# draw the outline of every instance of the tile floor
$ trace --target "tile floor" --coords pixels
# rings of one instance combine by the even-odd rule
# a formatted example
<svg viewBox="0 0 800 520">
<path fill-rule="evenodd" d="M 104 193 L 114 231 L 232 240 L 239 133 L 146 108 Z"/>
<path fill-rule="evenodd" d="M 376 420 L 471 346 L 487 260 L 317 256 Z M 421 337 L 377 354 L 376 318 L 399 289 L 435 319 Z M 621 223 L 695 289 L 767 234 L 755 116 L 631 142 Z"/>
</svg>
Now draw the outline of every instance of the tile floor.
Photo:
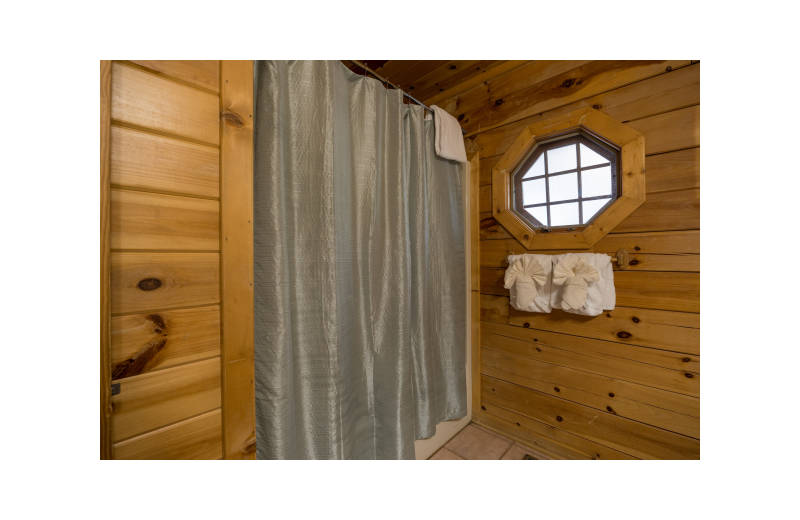
<svg viewBox="0 0 800 520">
<path fill-rule="evenodd" d="M 534 451 L 475 423 L 471 423 L 462 430 L 432 456 L 428 460 L 522 460 L 527 454 L 538 460 L 546 460 L 550 458 Z"/>
</svg>

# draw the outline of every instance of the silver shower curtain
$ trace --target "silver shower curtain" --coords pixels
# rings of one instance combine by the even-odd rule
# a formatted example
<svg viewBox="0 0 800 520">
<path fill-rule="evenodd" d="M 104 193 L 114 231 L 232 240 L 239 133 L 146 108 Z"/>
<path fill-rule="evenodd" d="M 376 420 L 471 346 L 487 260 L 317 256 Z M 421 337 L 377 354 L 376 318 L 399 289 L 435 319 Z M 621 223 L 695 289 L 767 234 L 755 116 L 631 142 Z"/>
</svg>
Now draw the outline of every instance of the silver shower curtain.
<svg viewBox="0 0 800 520">
<path fill-rule="evenodd" d="M 466 299 L 461 180 L 457 163 L 438 158 L 434 152 L 433 121 L 425 121 L 423 107 L 403 104 L 400 90 L 386 90 L 378 81 L 352 73 L 338 61 L 257 61 L 255 68 L 255 222 L 255 346 L 257 453 L 259 459 L 414 459 L 414 439 L 431 437 L 438 422 L 463 417 L 467 414 L 465 355 Z"/>
</svg>

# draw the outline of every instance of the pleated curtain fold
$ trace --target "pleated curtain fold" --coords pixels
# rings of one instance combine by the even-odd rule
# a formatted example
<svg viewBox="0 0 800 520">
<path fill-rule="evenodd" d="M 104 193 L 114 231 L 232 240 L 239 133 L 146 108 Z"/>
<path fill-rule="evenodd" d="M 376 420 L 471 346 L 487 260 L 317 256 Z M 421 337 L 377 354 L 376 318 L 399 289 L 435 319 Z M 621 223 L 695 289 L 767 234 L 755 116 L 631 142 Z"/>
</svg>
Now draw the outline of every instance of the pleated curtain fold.
<svg viewBox="0 0 800 520">
<path fill-rule="evenodd" d="M 433 120 L 426 121 L 423 107 L 404 104 L 401 91 L 385 89 L 378 81 L 354 74 L 338 61 L 255 61 L 254 265 L 255 269 L 255 348 L 257 455 L 259 459 L 414 459 L 414 440 L 432 436 L 438 422 L 463 417 L 467 414 L 465 355 L 466 315 L 465 260 L 460 165 L 435 156 Z"/>
</svg>

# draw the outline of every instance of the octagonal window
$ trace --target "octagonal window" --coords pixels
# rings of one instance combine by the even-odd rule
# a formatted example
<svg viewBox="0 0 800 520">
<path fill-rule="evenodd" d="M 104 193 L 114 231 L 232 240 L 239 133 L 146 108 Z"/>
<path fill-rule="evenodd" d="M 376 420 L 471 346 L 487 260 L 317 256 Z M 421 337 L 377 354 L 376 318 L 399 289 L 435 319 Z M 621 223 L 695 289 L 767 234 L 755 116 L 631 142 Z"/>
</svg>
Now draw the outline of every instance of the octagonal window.
<svg viewBox="0 0 800 520">
<path fill-rule="evenodd" d="M 580 132 L 539 143 L 514 173 L 514 210 L 534 228 L 575 228 L 589 224 L 619 197 L 618 176 L 619 150 L 584 132 Z"/>
</svg>

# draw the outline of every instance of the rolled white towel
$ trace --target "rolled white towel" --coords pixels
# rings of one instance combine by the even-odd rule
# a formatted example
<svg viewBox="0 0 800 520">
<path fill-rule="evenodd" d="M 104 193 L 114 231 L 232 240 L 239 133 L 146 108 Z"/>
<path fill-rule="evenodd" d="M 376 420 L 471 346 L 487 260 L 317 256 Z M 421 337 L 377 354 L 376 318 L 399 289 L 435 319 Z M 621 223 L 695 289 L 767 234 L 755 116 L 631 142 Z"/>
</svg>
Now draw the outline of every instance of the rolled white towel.
<svg viewBox="0 0 800 520">
<path fill-rule="evenodd" d="M 615 290 L 613 280 L 613 269 L 610 262 L 610 257 L 604 254 L 582 253 L 569 253 L 553 257 L 554 264 L 551 306 L 572 313 L 583 315 L 596 316 L 608 310 L 613 310 L 615 303 Z"/>
<path fill-rule="evenodd" d="M 552 309 L 551 304 L 551 296 L 552 260 L 549 255 L 531 254 L 508 255 L 509 267 L 506 272 L 504 287 L 510 290 L 510 302 L 513 307 L 521 311 L 549 313 Z"/>
</svg>

